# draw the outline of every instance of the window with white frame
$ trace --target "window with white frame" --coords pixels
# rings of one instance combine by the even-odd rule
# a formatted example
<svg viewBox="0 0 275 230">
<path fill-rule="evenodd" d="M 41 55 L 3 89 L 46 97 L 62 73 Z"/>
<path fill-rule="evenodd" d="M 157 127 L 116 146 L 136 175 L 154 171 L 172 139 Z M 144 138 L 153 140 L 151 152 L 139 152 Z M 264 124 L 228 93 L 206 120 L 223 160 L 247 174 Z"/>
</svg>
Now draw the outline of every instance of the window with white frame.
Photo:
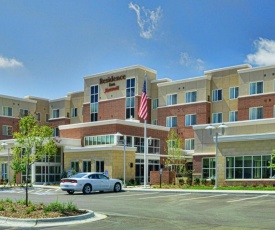
<svg viewBox="0 0 275 230">
<path fill-rule="evenodd" d="M 94 85 L 90 87 L 91 91 L 90 110 L 91 122 L 98 121 L 98 97 L 99 99 L 98 85 Z"/>
<path fill-rule="evenodd" d="M 254 108 L 249 108 L 249 120 L 251 120 L 262 119 L 263 117 L 263 107 L 252 107 Z"/>
<path fill-rule="evenodd" d="M 59 136 L 59 128 L 57 127 L 55 127 L 53 131 L 54 131 L 53 135 L 54 137 Z"/>
<path fill-rule="evenodd" d="M 221 101 L 222 99 L 222 89 L 215 89 L 217 90 L 213 90 L 212 93 L 212 100 L 213 102 L 217 101 Z"/>
<path fill-rule="evenodd" d="M 197 91 L 189 91 L 191 92 L 186 92 L 186 103 L 196 102 L 197 100 Z"/>
<path fill-rule="evenodd" d="M 169 116 L 171 117 L 167 117 L 166 120 L 166 127 L 168 127 L 172 128 L 177 127 L 177 117 L 175 116 Z"/>
<path fill-rule="evenodd" d="M 77 161 L 72 161 L 71 164 L 71 170 L 75 170 L 75 172 L 79 172 L 79 162 Z"/>
<path fill-rule="evenodd" d="M 196 114 L 189 114 L 185 115 L 185 126 L 189 126 L 196 125 Z"/>
<path fill-rule="evenodd" d="M 230 87 L 229 92 L 229 99 L 234 99 L 238 98 L 239 94 L 239 87 Z"/>
<path fill-rule="evenodd" d="M 7 174 L 8 170 L 8 164 L 6 163 L 2 163 L 1 165 L 2 173 L 1 171 L 2 175 L 2 179 L 5 180 L 9 179 L 8 178 L 8 172 Z"/>
<path fill-rule="evenodd" d="M 71 108 L 71 117 L 77 117 L 78 116 L 77 109 L 78 108 Z"/>
<path fill-rule="evenodd" d="M 19 109 L 20 116 L 28 116 L 29 112 L 28 110 L 24 109 Z"/>
<path fill-rule="evenodd" d="M 153 109 L 157 109 L 158 107 L 158 98 L 154 98 L 152 103 L 152 107 Z"/>
<path fill-rule="evenodd" d="M 185 139 L 185 150 L 194 150 L 194 138 L 190 138 L 192 139 Z"/>
<path fill-rule="evenodd" d="M 212 123 L 222 123 L 223 120 L 222 113 L 213 113 L 212 116 Z"/>
<path fill-rule="evenodd" d="M 59 109 L 53 109 L 52 112 L 52 117 L 55 118 L 59 118 Z"/>
<path fill-rule="evenodd" d="M 230 111 L 229 114 L 229 121 L 231 122 L 238 121 L 238 111 Z"/>
<path fill-rule="evenodd" d="M 13 111 L 12 107 L 3 106 L 2 109 L 2 115 L 4 116 L 8 116 L 12 117 L 13 115 Z"/>
<path fill-rule="evenodd" d="M 11 126 L 6 125 L 2 125 L 2 135 L 11 136 L 12 136 L 13 131 L 13 127 Z"/>
<path fill-rule="evenodd" d="M 135 116 L 135 104 L 136 80 L 135 78 L 130 78 L 126 80 L 126 119 L 134 118 Z"/>
<path fill-rule="evenodd" d="M 202 169 L 203 173 L 202 178 L 205 179 L 215 179 L 215 158 L 203 158 L 202 161 L 203 165 Z"/>
<path fill-rule="evenodd" d="M 158 125 L 158 121 L 157 123 L 158 120 L 156 119 L 154 119 L 152 124 L 154 125 Z"/>
<path fill-rule="evenodd" d="M 259 82 L 251 82 L 250 85 L 250 95 L 259 94 L 263 93 L 263 82 L 261 81 Z"/>
<path fill-rule="evenodd" d="M 169 106 L 169 105 L 173 105 L 177 104 L 177 94 L 170 94 L 166 96 L 167 102 L 166 104 Z"/>
<path fill-rule="evenodd" d="M 275 170 L 271 167 L 269 167 L 270 163 L 270 162 L 274 163 L 274 159 L 272 159 L 271 155 L 256 155 L 258 156 L 249 155 L 247 156 L 234 156 L 226 157 L 226 179 L 267 179 L 272 178 L 273 174 L 274 176 Z"/>
</svg>

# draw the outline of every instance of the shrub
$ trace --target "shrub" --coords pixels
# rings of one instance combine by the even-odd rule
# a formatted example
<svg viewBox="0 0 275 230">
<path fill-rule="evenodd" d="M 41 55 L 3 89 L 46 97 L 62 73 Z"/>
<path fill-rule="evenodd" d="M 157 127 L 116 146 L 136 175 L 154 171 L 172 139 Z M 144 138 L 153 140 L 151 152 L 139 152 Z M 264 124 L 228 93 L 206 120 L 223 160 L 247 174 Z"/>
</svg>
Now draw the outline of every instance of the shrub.
<svg viewBox="0 0 275 230">
<path fill-rule="evenodd" d="M 194 183 L 196 185 L 200 185 L 200 178 L 195 178 Z"/>
<path fill-rule="evenodd" d="M 184 179 L 182 178 L 179 179 L 179 184 L 182 185 L 184 185 Z"/>
<path fill-rule="evenodd" d="M 61 172 L 60 176 L 61 180 L 63 178 L 67 178 L 68 176 L 67 177 L 67 172 L 65 170 Z"/>
<path fill-rule="evenodd" d="M 211 178 L 211 185 L 215 185 L 215 179 Z"/>
<path fill-rule="evenodd" d="M 206 186 L 207 185 L 207 181 L 204 177 L 201 181 L 202 185 Z"/>
<path fill-rule="evenodd" d="M 186 180 L 186 182 L 188 185 L 192 185 L 192 178 L 188 177 Z"/>
</svg>

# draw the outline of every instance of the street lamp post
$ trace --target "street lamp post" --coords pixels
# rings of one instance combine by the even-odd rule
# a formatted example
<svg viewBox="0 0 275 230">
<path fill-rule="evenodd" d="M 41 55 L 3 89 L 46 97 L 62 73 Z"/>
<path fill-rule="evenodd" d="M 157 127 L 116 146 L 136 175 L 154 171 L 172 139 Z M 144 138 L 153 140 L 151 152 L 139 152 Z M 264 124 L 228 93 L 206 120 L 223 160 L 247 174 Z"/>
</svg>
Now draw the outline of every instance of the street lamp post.
<svg viewBox="0 0 275 230">
<path fill-rule="evenodd" d="M 228 127 L 223 123 L 222 124 L 217 127 L 216 127 L 212 125 L 211 124 L 206 127 L 205 129 L 209 130 L 210 131 L 210 135 L 212 135 L 212 131 L 215 130 L 215 162 L 216 160 L 215 165 L 215 182 L 214 189 L 217 189 L 218 187 L 218 143 L 219 129 L 221 129 L 221 135 L 224 135 L 225 129 L 226 128 Z"/>
<path fill-rule="evenodd" d="M 8 169 L 7 173 L 8 177 L 8 186 L 10 183 L 10 153 L 8 145 L 8 143 L 4 142 L 1 144 L 4 148 L 4 150 L 7 145 L 8 149 Z"/>
<path fill-rule="evenodd" d="M 123 140 L 124 152 L 123 167 L 123 187 L 126 187 L 126 136 L 121 134 L 120 132 L 116 132 L 118 133 L 115 135 L 119 136 L 123 136 Z"/>
</svg>

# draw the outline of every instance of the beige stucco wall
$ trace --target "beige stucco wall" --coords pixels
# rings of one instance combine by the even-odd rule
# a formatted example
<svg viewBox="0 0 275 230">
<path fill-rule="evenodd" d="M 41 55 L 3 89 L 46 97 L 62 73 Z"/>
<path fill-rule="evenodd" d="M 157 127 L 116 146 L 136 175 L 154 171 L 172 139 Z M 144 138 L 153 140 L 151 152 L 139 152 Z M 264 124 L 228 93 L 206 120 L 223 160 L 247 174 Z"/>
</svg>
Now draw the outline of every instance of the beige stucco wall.
<svg viewBox="0 0 275 230">
<path fill-rule="evenodd" d="M 13 111 L 12 112 L 12 117 L 14 117 L 18 118 L 20 115 L 20 109 L 28 110 L 30 114 L 34 115 L 34 114 L 36 110 L 36 101 L 32 100 L 15 98 L 13 97 L 0 96 L 0 112 L 2 116 L 2 108 L 3 106 L 7 107 L 11 107 Z"/>
<path fill-rule="evenodd" d="M 99 85 L 99 101 L 109 100 L 113 99 L 122 98 L 126 96 L 126 79 L 132 78 L 136 78 L 136 95 L 141 95 L 145 74 L 148 80 L 147 83 L 147 93 L 148 97 L 151 97 L 151 80 L 156 80 L 156 72 L 150 69 L 136 66 L 138 67 L 131 67 L 119 70 L 112 71 L 104 73 L 88 76 L 84 78 L 84 103 L 90 103 L 90 87 L 93 85 Z M 100 84 L 100 79 L 106 79 L 113 76 L 113 77 L 124 76 L 125 74 L 125 80 L 124 78 L 120 80 Z M 113 91 L 105 92 L 106 89 L 114 88 L 118 86 L 118 89 Z"/>
<path fill-rule="evenodd" d="M 80 91 L 82 92 L 76 92 L 68 94 L 68 96 L 70 99 L 70 109 L 75 108 L 77 108 L 77 116 L 73 118 L 70 110 L 70 119 L 71 117 L 70 123 L 73 124 L 78 123 L 82 123 L 83 121 L 83 117 L 82 110 L 84 99 L 84 91 Z"/>
<path fill-rule="evenodd" d="M 66 98 L 59 99 L 51 101 L 50 102 L 50 117 L 52 120 L 53 116 L 53 110 L 55 109 L 59 109 L 59 116 L 60 118 L 69 117 L 66 115 L 70 115 L 70 99 L 66 97 Z"/>
<path fill-rule="evenodd" d="M 274 65 L 269 67 L 259 68 L 255 68 L 251 71 L 240 71 L 239 76 L 240 74 L 240 96 L 246 96 L 250 95 L 250 83 L 252 82 L 256 82 L 263 81 L 264 93 L 270 93 L 274 92 L 274 83 L 275 73 L 275 69 Z"/>
<path fill-rule="evenodd" d="M 166 106 L 167 102 L 167 95 L 173 94 L 177 94 L 177 104 L 185 104 L 186 102 L 186 92 L 195 91 L 197 92 L 197 102 L 206 101 L 207 101 L 207 97 L 209 89 L 209 80 L 205 77 L 199 77 L 197 78 L 189 79 L 158 84 L 159 107 L 161 107 Z"/>
<path fill-rule="evenodd" d="M 79 168 L 82 172 L 83 164 L 84 159 L 85 161 L 91 160 L 91 170 L 94 171 L 96 170 L 96 161 L 104 161 L 104 170 L 108 170 L 109 176 L 111 178 L 116 178 L 120 179 L 123 178 L 124 168 L 123 162 L 124 158 L 124 150 L 105 150 L 103 151 L 98 151 L 76 152 L 68 152 L 64 153 L 64 169 L 67 171 L 71 169 L 70 167 L 72 161 L 79 161 Z M 135 179 L 135 151 L 126 151 L 126 181 L 129 181 L 131 179 Z M 133 163 L 133 168 L 130 167 L 130 163 Z"/>
</svg>

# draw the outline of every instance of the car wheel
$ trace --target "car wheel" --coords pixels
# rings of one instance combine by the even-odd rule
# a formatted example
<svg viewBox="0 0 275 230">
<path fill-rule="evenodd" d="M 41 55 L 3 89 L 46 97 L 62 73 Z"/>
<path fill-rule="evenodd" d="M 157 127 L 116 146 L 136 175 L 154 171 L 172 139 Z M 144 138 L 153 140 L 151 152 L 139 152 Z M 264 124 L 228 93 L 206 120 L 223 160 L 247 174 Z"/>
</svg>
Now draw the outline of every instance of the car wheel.
<svg viewBox="0 0 275 230">
<path fill-rule="evenodd" d="M 120 183 L 116 183 L 114 186 L 114 192 L 120 192 L 121 190 L 121 184 Z"/>
<path fill-rule="evenodd" d="M 84 185 L 82 192 L 83 190 L 83 194 L 87 194 L 91 193 L 92 189 L 92 186 L 88 184 Z"/>
<path fill-rule="evenodd" d="M 67 191 L 68 194 L 74 194 L 74 191 L 72 190 Z"/>
</svg>

